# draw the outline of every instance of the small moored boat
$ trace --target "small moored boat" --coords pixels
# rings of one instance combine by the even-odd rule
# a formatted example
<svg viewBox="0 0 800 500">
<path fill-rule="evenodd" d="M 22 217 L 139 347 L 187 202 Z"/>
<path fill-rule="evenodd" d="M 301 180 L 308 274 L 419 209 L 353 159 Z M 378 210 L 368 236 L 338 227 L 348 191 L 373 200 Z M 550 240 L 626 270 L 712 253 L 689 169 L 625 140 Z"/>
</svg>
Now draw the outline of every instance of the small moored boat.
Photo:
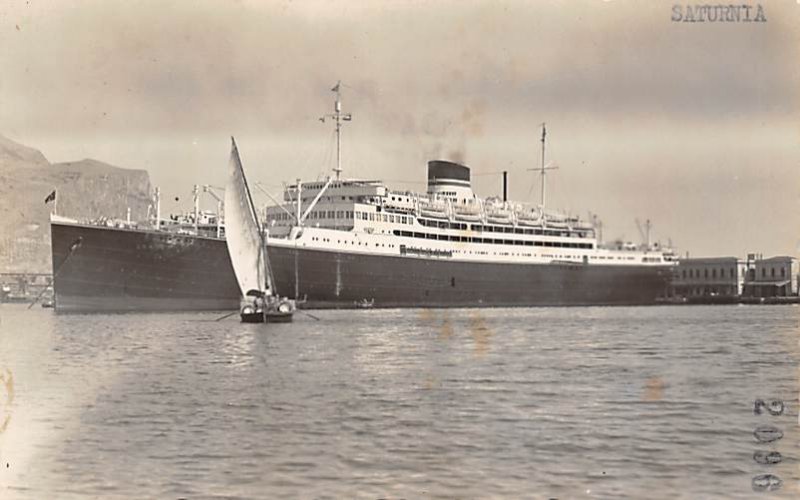
<svg viewBox="0 0 800 500">
<path fill-rule="evenodd" d="M 373 298 L 369 300 L 365 298 L 364 298 L 359 301 L 355 301 L 354 304 L 357 308 L 368 309 L 373 307 L 374 305 L 374 298 Z"/>
<path fill-rule="evenodd" d="M 241 321 L 247 323 L 279 323 L 291 322 L 293 318 L 293 314 L 296 308 L 294 301 L 290 299 L 265 294 L 257 290 L 251 290 L 246 296 L 247 299 L 242 301 L 240 313 Z"/>
</svg>

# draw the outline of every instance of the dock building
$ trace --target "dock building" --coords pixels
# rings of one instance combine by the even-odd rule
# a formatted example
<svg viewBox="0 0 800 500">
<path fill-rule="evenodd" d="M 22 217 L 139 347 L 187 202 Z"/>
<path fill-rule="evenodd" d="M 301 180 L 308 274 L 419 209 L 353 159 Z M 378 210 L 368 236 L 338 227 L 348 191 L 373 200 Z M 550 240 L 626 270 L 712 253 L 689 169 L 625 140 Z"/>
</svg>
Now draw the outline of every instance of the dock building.
<svg viewBox="0 0 800 500">
<path fill-rule="evenodd" d="M 765 298 L 798 296 L 798 281 L 800 277 L 800 263 L 797 258 L 786 256 L 776 256 L 771 258 L 755 260 L 752 268 L 748 270 L 743 289 L 742 295 L 746 297 Z"/>
<path fill-rule="evenodd" d="M 743 292 L 748 263 L 741 259 L 734 257 L 713 257 L 709 258 L 691 258 L 681 259 L 674 272 L 672 284 L 672 295 L 684 297 L 690 299 L 708 297 L 726 297 L 735 298 L 740 296 Z"/>
</svg>

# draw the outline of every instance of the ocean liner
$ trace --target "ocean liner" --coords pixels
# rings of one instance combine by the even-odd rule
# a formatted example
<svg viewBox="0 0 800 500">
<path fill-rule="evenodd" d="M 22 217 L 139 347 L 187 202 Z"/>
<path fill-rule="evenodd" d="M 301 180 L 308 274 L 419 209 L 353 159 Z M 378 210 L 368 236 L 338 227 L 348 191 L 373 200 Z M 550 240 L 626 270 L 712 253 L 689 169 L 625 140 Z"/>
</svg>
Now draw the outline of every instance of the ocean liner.
<svg viewBox="0 0 800 500">
<path fill-rule="evenodd" d="M 268 248 L 276 292 L 300 300 L 308 308 L 383 307 L 445 307 L 652 304 L 665 293 L 676 261 L 671 252 L 656 245 L 600 245 L 596 224 L 549 210 L 545 206 L 545 178 L 548 167 L 544 160 L 546 129 L 542 125 L 541 201 L 535 205 L 510 202 L 504 198 L 480 198 L 472 191 L 469 167 L 446 160 L 428 161 L 426 193 L 393 190 L 379 180 L 342 179 L 340 143 L 342 125 L 352 117 L 342 111 L 338 83 L 334 111 L 323 118 L 334 121 L 337 140 L 337 164 L 333 175 L 323 182 L 298 182 L 285 188 L 282 200 L 264 209 L 261 216 L 268 233 Z M 56 219 L 51 220 L 54 285 L 57 311 L 97 311 L 237 309 L 239 302 L 239 290 L 219 223 L 201 225 L 195 208 L 194 223 L 168 229 L 157 213 L 153 226 L 141 228 L 123 224 L 114 227 Z"/>
</svg>

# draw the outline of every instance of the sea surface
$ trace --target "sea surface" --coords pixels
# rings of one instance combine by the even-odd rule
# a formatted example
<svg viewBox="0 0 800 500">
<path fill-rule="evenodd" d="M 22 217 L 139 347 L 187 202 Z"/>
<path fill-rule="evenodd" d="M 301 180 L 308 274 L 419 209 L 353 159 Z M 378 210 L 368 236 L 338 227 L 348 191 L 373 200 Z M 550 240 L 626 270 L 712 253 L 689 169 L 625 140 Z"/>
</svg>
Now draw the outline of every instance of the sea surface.
<svg viewBox="0 0 800 500">
<path fill-rule="evenodd" d="M 86 315 L 59 315 L 50 310 L 7 304 L 0 306 L 0 499 L 400 498 L 800 498 L 798 403 L 800 352 L 800 306 L 665 306 L 653 307 L 318 311 L 285 325 L 246 325 L 235 317 L 214 321 L 221 313 Z M 783 482 L 775 492 L 754 491 L 753 477 L 771 473 Z M 777 427 L 784 436 L 770 443 L 759 442 L 754 431 L 765 424 Z M 754 453 L 779 451 L 779 464 L 757 464 Z M 785 401 L 783 414 L 773 415 L 768 411 L 771 399 Z M 764 400 L 760 416 L 753 411 L 756 399 Z M 761 439 L 779 436 L 779 432 L 759 432 Z"/>
</svg>

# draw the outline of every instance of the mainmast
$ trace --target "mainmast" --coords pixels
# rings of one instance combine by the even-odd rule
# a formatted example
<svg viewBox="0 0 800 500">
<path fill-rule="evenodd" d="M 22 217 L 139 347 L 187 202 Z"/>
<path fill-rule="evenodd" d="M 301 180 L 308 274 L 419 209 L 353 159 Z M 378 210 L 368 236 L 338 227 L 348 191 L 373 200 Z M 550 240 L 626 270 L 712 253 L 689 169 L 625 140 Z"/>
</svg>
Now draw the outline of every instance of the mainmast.
<svg viewBox="0 0 800 500">
<path fill-rule="evenodd" d="M 542 122 L 541 149 L 541 163 L 540 168 L 534 170 L 539 170 L 541 179 L 541 189 L 540 208 L 543 215 L 544 214 L 546 199 L 546 171 L 557 169 L 558 167 L 554 165 L 545 165 L 546 128 L 546 124 Z"/>
<path fill-rule="evenodd" d="M 335 102 L 334 113 L 324 115 L 319 119 L 324 123 L 326 118 L 332 118 L 335 122 L 335 128 L 337 144 L 337 164 L 334 170 L 337 180 L 339 179 L 342 171 L 341 164 L 341 127 L 343 121 L 351 121 L 353 116 L 349 113 L 343 113 L 342 111 L 340 89 L 341 85 L 341 81 L 338 81 L 336 85 L 330 90 L 336 93 L 336 98 Z"/>
<path fill-rule="evenodd" d="M 545 203 L 545 178 L 546 174 L 545 167 L 545 157 L 546 135 L 546 127 L 545 123 L 542 124 L 541 149 L 541 189 L 541 203 L 542 209 L 544 209 Z"/>
</svg>

